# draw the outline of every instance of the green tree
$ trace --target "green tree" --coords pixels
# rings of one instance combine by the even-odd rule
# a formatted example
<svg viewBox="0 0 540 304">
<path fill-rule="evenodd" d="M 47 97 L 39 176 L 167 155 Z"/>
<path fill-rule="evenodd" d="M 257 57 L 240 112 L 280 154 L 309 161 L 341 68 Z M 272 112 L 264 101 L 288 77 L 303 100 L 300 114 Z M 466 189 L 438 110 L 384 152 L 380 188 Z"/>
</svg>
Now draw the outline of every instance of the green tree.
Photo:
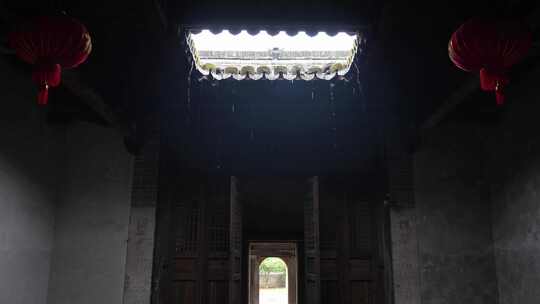
<svg viewBox="0 0 540 304">
<path fill-rule="evenodd" d="M 270 273 L 278 273 L 285 274 L 286 272 L 286 266 L 283 260 L 279 258 L 274 257 L 270 257 L 263 260 L 259 267 L 259 273 L 262 280 L 262 285 L 265 286 L 268 284 L 269 276 Z"/>
<path fill-rule="evenodd" d="M 260 265 L 259 269 L 261 274 L 264 273 L 285 273 L 286 271 L 286 266 L 284 262 L 280 258 L 270 257 L 263 260 L 263 261 Z"/>
</svg>

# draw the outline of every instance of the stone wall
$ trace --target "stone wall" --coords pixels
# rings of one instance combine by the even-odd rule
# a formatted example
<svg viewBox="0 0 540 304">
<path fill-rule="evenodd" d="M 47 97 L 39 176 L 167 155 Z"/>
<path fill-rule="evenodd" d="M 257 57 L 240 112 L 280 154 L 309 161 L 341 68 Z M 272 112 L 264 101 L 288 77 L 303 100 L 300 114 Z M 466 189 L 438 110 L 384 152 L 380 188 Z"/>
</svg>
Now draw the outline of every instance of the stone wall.
<svg viewBox="0 0 540 304">
<path fill-rule="evenodd" d="M 122 303 L 123 293 L 130 206 L 130 194 L 133 162 L 131 157 L 125 150 L 121 136 L 108 129 L 84 123 L 80 123 L 70 126 L 66 132 L 67 143 L 66 174 L 61 186 L 61 199 L 56 209 L 55 237 L 48 297 L 48 304 L 92 303 L 113 304 Z"/>
<path fill-rule="evenodd" d="M 540 240 L 540 122 L 538 115 L 540 111 L 540 95 L 537 90 L 540 69 L 537 68 L 514 85 L 507 96 L 508 102 L 503 111 L 500 127 L 490 130 L 489 152 L 489 167 L 485 174 L 489 179 L 493 208 L 493 234 L 500 304 L 511 304 L 515 303 L 526 304 L 538 303 L 540 296 Z"/>
<path fill-rule="evenodd" d="M 2 108 L 0 112 L 0 150 L 0 303 L 34 304 L 89 303 L 121 303 L 124 285 L 126 248 L 128 232 L 132 171 L 132 158 L 125 150 L 121 136 L 113 130 L 86 123 L 79 123 L 64 125 L 50 125 L 45 120 L 45 112 L 36 105 L 36 90 L 31 80 L 29 71 L 13 57 L 1 56 L 0 62 L 0 101 Z"/>
<path fill-rule="evenodd" d="M 540 121 L 537 114 L 540 110 L 540 96 L 534 89 L 540 76 L 540 69 L 536 68 L 522 75 L 509 89 L 505 106 L 492 113 L 496 123 L 482 126 L 477 122 L 450 121 L 433 129 L 423 139 L 415 156 L 415 185 L 417 226 L 420 266 L 422 303 L 474 303 L 527 304 L 537 303 L 540 296 L 540 238 L 540 136 Z"/>
<path fill-rule="evenodd" d="M 490 201 L 483 174 L 484 166 L 484 153 L 482 143 L 482 130 L 475 125 L 457 124 L 451 124 L 438 127 L 426 136 L 415 155 L 415 186 L 419 265 L 421 288 L 421 304 L 444 304 L 467 303 L 489 304 L 497 303 L 497 287 L 492 243 Z"/>
<path fill-rule="evenodd" d="M 0 303 L 35 304 L 46 304 L 50 263 L 54 239 L 54 209 L 58 199 L 57 184 L 63 172 L 60 161 L 62 157 L 63 131 L 41 123 L 41 114 L 36 106 L 35 93 L 31 86 L 30 74 L 22 74 L 14 61 L 8 61 L 6 57 L 0 57 L 0 189 Z"/>
</svg>

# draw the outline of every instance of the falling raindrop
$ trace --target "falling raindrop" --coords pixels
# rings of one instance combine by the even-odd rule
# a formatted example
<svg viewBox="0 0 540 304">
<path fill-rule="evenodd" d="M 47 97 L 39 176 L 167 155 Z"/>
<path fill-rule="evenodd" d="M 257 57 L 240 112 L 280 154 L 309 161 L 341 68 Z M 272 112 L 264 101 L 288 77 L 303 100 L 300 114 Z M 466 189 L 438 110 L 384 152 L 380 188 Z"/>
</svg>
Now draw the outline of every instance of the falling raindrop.
<svg viewBox="0 0 540 304">
<path fill-rule="evenodd" d="M 250 140 L 253 141 L 254 139 L 254 131 L 252 128 L 250 131 Z"/>
<path fill-rule="evenodd" d="M 334 101 L 334 86 L 336 86 L 332 83 L 330 83 L 330 102 L 333 103 Z"/>
<path fill-rule="evenodd" d="M 221 169 L 222 165 L 222 157 L 223 137 L 223 132 L 219 132 L 217 138 L 215 151 L 216 153 L 216 167 L 218 170 Z M 220 98 L 222 96 L 221 91 L 221 87 L 219 87 L 215 91 L 214 93 L 214 97 L 216 104 L 219 104 Z"/>
<path fill-rule="evenodd" d="M 232 113 L 235 113 L 235 104 L 232 104 Z"/>
<path fill-rule="evenodd" d="M 315 101 L 316 93 L 316 78 L 314 78 L 310 81 L 311 83 L 311 95 L 312 101 Z"/>
<path fill-rule="evenodd" d="M 218 143 L 216 151 L 216 163 L 217 161 L 216 167 L 217 169 L 221 169 L 222 165 L 222 154 L 221 150 L 222 142 L 223 141 L 221 137 L 220 137 L 218 141 Z"/>
<path fill-rule="evenodd" d="M 337 121 L 336 112 L 336 106 L 334 100 L 335 99 L 334 90 L 335 85 L 334 83 L 330 83 L 329 90 L 330 99 L 331 115 L 330 119 L 332 124 L 331 130 L 333 134 L 333 138 L 334 142 L 333 145 L 333 149 L 336 150 L 337 148 L 337 129 L 336 125 Z"/>
<path fill-rule="evenodd" d="M 187 83 L 187 104 L 188 112 L 191 107 L 191 81 L 194 64 L 194 63 L 192 60 L 191 63 L 190 68 L 188 72 Z"/>
<path fill-rule="evenodd" d="M 360 80 L 360 71 L 356 62 L 354 62 L 354 66 L 356 71 L 356 84 L 358 89 L 358 93 L 361 100 L 362 111 L 364 111 L 365 113 L 366 107 L 366 103 L 364 94 L 362 84 Z"/>
<path fill-rule="evenodd" d="M 217 87 L 218 85 L 219 84 L 218 79 L 217 79 L 212 75 L 214 74 L 209 74 L 210 78 L 209 78 L 211 86 L 213 87 Z"/>
</svg>

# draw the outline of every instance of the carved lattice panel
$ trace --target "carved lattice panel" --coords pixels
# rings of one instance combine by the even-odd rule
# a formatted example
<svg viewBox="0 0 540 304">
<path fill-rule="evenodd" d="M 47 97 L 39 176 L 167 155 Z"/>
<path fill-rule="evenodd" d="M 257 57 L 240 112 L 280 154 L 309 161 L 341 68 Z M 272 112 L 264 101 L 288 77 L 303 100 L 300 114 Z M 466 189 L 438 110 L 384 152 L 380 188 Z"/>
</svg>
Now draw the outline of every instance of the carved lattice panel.
<svg viewBox="0 0 540 304">
<path fill-rule="evenodd" d="M 337 214 L 338 209 L 334 200 L 329 199 L 331 198 L 326 198 L 325 200 L 321 199 L 320 206 L 320 227 L 323 227 L 320 230 L 320 247 L 321 255 L 329 254 L 334 255 L 337 248 L 337 233 L 338 229 Z"/>
<path fill-rule="evenodd" d="M 350 205 L 350 215 L 349 219 L 350 227 L 350 242 L 351 256 L 355 257 L 358 256 L 370 256 L 372 253 L 373 232 L 372 227 L 372 210 L 370 204 L 365 201 L 359 201 Z"/>
<path fill-rule="evenodd" d="M 213 257 L 225 257 L 228 255 L 229 247 L 229 213 L 229 205 L 225 198 L 221 197 L 215 199 L 208 210 L 209 215 L 208 218 L 208 233 L 209 251 L 209 255 Z"/>
<path fill-rule="evenodd" d="M 230 182 L 230 210 L 229 208 L 230 216 L 230 242 L 229 271 L 230 275 L 229 280 L 229 303 L 240 303 L 242 294 L 242 277 L 241 273 L 242 245 L 242 205 L 239 199 L 237 183 L 236 177 L 231 177 Z"/>
<path fill-rule="evenodd" d="M 331 304 L 340 303 L 341 301 L 339 289 L 338 285 L 338 281 L 334 280 L 324 280 L 326 281 L 321 281 L 321 304 Z"/>
<path fill-rule="evenodd" d="M 183 257 L 195 256 L 197 254 L 198 246 L 198 238 L 197 240 L 198 232 L 199 209 L 196 201 L 186 201 L 176 205 L 175 209 L 176 231 L 176 241 L 175 248 L 176 256 Z"/>
<path fill-rule="evenodd" d="M 314 222 L 313 218 L 314 214 L 314 203 L 313 205 L 314 198 L 314 194 L 312 190 L 307 193 L 306 200 L 304 206 L 304 228 L 305 246 L 306 250 L 313 250 L 317 247 L 316 244 L 316 235 Z"/>
</svg>

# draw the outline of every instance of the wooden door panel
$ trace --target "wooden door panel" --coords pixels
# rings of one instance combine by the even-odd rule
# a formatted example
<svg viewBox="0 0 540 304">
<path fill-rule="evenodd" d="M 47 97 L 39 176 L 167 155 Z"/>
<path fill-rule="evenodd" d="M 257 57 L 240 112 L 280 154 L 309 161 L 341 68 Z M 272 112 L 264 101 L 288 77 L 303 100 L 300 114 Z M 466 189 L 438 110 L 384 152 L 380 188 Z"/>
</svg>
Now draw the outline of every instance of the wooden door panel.
<svg viewBox="0 0 540 304">
<path fill-rule="evenodd" d="M 364 281 L 352 281 L 351 283 L 352 299 L 352 303 L 357 304 L 370 304 L 370 282 Z"/>
<path fill-rule="evenodd" d="M 242 286 L 241 264 L 242 262 L 242 207 L 238 195 L 237 179 L 233 175 L 230 179 L 230 240 L 229 244 L 230 250 L 230 257 L 229 261 L 230 265 L 229 290 L 229 304 L 241 304 Z"/>
<path fill-rule="evenodd" d="M 228 298 L 229 288 L 229 286 L 228 281 L 224 280 L 226 281 L 209 281 L 208 287 L 209 293 L 209 304 L 224 304 Z"/>
<path fill-rule="evenodd" d="M 194 281 L 178 281 L 173 285 L 175 286 L 174 303 L 196 303 L 196 282 Z"/>
<path fill-rule="evenodd" d="M 307 198 L 304 204 L 304 229 L 305 263 L 305 296 L 306 304 L 319 304 L 321 295 L 320 288 L 320 255 L 319 232 L 319 177 L 314 177 L 309 180 L 309 188 Z"/>
<path fill-rule="evenodd" d="M 321 281 L 321 304 L 331 304 L 340 303 L 340 296 L 338 284 L 338 281 L 334 280 L 328 280 L 326 281 Z"/>
</svg>

